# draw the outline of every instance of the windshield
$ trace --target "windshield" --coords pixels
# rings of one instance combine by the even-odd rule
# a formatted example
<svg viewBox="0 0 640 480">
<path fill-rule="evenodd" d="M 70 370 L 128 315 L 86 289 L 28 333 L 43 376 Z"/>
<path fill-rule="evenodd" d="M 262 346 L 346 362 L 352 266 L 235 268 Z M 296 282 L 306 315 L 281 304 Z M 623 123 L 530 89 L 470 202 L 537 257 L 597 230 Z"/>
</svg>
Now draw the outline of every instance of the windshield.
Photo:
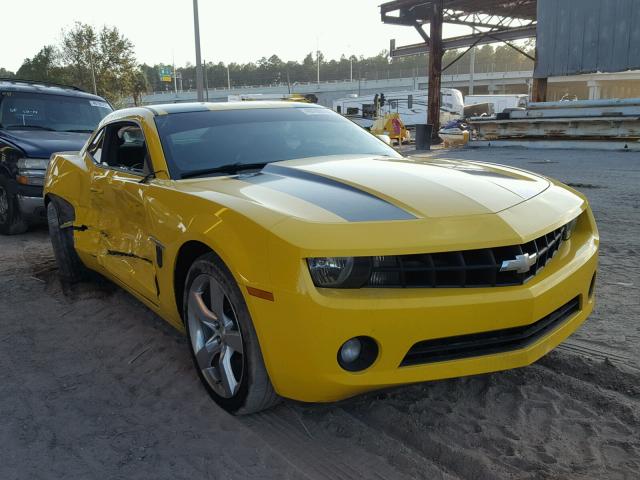
<svg viewBox="0 0 640 480">
<path fill-rule="evenodd" d="M 173 178 L 180 178 L 194 172 L 203 171 L 233 164 L 257 164 L 319 156 L 361 154 L 381 156 L 401 157 L 396 151 L 355 124 L 328 109 L 316 107 L 293 107 L 289 108 L 265 108 L 188 112 L 157 116 L 155 119 L 167 162 Z"/>
<path fill-rule="evenodd" d="M 0 127 L 7 129 L 35 129 L 59 131 L 65 131 L 92 132 L 101 120 L 112 110 L 107 102 L 71 96 L 18 92 L 3 92 L 0 96 Z"/>
</svg>

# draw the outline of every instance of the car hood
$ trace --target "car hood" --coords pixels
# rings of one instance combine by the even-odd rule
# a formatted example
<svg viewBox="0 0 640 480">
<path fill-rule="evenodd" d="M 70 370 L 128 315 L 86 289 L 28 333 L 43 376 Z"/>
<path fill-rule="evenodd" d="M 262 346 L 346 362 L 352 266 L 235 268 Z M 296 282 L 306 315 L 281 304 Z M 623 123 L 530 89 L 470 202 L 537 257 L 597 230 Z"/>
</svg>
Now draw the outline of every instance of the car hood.
<svg viewBox="0 0 640 480">
<path fill-rule="evenodd" d="M 290 216 L 316 222 L 359 222 L 404 220 L 479 215 L 499 212 L 525 201 L 539 194 L 549 187 L 549 182 L 544 178 L 519 170 L 496 165 L 448 159 L 386 158 L 350 156 L 346 157 L 320 157 L 280 162 L 267 165 L 262 171 L 224 179 L 218 178 L 201 179 L 190 183 L 192 187 L 238 196 Z"/>
<path fill-rule="evenodd" d="M 89 137 L 89 134 L 73 132 L 59 132 L 39 130 L 4 130 L 1 135 L 8 141 L 23 151 L 28 158 L 49 158 L 53 153 L 63 151 L 79 151 Z"/>
</svg>

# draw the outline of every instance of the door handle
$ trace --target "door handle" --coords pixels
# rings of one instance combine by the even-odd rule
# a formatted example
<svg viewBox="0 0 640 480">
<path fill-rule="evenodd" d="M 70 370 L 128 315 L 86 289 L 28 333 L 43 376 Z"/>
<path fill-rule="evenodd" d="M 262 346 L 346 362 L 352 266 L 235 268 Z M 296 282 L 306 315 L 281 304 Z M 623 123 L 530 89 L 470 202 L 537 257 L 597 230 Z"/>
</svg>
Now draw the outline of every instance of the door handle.
<svg viewBox="0 0 640 480">
<path fill-rule="evenodd" d="M 102 194 L 103 192 L 104 191 L 100 188 L 94 187 L 90 187 L 90 192 L 93 193 L 98 194 Z"/>
</svg>

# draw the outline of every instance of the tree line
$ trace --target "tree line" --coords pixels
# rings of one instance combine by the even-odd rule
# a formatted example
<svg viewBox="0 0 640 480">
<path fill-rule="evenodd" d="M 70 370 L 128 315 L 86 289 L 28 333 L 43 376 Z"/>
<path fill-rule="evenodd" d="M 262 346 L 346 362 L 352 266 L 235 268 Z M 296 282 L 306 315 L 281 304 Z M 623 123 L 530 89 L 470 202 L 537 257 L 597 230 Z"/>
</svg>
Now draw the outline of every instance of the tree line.
<svg viewBox="0 0 640 480">
<path fill-rule="evenodd" d="M 160 73 L 163 69 L 174 75 L 174 66 L 167 64 L 139 64 L 136 59 L 133 44 L 114 27 L 104 26 L 99 29 L 87 24 L 78 22 L 64 32 L 59 45 L 46 45 L 31 58 L 27 58 L 15 73 L 0 67 L 0 76 L 73 85 L 102 96 L 117 106 L 127 97 L 132 97 L 135 103 L 139 104 L 143 95 L 148 92 L 174 89 L 173 77 L 171 82 L 162 81 Z M 372 57 L 342 55 L 339 59 L 326 59 L 321 52 L 310 52 L 301 61 L 284 61 L 276 55 L 262 58 L 255 62 L 240 63 L 204 62 L 205 83 L 210 88 L 218 88 L 260 85 L 288 85 L 294 90 L 297 83 L 316 82 L 319 59 L 321 81 L 337 81 L 349 79 L 379 79 L 427 75 L 428 56 L 422 55 L 392 59 L 383 51 Z M 485 45 L 475 50 L 475 71 L 531 70 L 534 62 L 507 45 Z M 443 66 L 452 65 L 444 73 L 468 73 L 470 68 L 469 55 L 458 58 L 466 51 L 455 50 L 444 53 Z M 188 63 L 175 69 L 175 75 L 180 79 L 179 87 L 183 89 L 195 89 L 195 66 Z M 523 47 L 528 53 L 533 54 L 533 45 L 528 44 Z"/>
<path fill-rule="evenodd" d="M 334 81 L 366 79 L 370 80 L 427 75 L 428 65 L 428 55 L 420 55 L 391 59 L 385 49 L 377 55 L 369 57 L 343 55 L 338 59 L 327 60 L 322 53 L 311 52 L 301 61 L 283 61 L 276 55 L 261 58 L 256 62 L 223 64 L 204 60 L 205 83 L 210 88 L 219 88 L 261 85 L 289 85 L 294 90 L 297 83 L 316 82 L 317 78 L 318 56 L 320 61 L 320 81 Z M 475 58 L 475 68 L 477 72 L 520 70 L 524 71 L 533 69 L 533 61 L 507 45 L 485 45 L 476 49 Z M 158 73 L 162 68 L 173 72 L 173 66 L 168 64 L 148 65 L 144 63 L 141 67 L 152 91 L 171 90 L 175 88 L 174 82 L 162 82 Z M 443 58 L 443 67 L 452 64 L 444 73 L 466 74 L 470 72 L 470 62 L 468 53 L 458 59 L 466 50 L 452 50 L 446 52 Z M 195 89 L 195 65 L 189 64 L 175 69 L 176 76 L 181 79 L 181 88 L 186 89 Z M 529 45 L 524 47 L 528 54 L 533 55 L 533 46 Z"/>
</svg>

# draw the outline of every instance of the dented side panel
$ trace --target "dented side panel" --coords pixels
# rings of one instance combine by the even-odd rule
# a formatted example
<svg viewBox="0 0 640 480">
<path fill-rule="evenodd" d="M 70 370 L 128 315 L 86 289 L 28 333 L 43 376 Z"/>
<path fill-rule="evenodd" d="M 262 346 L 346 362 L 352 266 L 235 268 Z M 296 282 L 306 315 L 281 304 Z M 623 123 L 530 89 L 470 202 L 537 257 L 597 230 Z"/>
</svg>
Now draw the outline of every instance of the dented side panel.
<svg viewBox="0 0 640 480">
<path fill-rule="evenodd" d="M 265 288 L 270 284 L 268 270 L 266 229 L 232 207 L 244 206 L 251 211 L 258 206 L 226 195 L 215 194 L 205 197 L 195 192 L 178 188 L 176 182 L 168 179 L 163 153 L 151 115 L 147 118 L 142 115 L 131 118 L 142 124 L 156 178 L 146 183 L 140 183 L 141 178 L 123 172 L 98 167 L 85 150 L 73 155 L 55 155 L 49 166 L 45 182 L 45 197 L 55 195 L 63 199 L 73 207 L 75 218 L 67 228 L 74 228 L 74 241 L 77 252 L 86 266 L 114 280 L 179 329 L 184 328 L 177 307 L 174 285 L 174 271 L 180 248 L 191 240 L 205 244 L 218 254 L 230 269 L 243 292 L 246 285 Z M 268 213 L 260 220 L 272 224 L 282 219 L 280 215 Z M 119 121 L 128 117 L 113 117 Z"/>
</svg>

